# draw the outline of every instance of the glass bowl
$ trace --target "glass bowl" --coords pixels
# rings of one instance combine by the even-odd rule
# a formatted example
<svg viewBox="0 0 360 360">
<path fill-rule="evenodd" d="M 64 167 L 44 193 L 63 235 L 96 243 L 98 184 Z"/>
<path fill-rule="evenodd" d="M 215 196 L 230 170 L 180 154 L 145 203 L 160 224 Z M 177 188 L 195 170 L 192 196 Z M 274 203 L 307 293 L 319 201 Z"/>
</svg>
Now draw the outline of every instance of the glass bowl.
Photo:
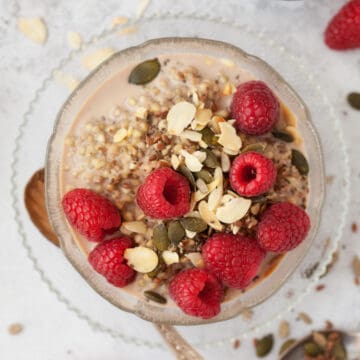
<svg viewBox="0 0 360 360">
<path fill-rule="evenodd" d="M 245 309 L 250 308 L 262 302 L 275 293 L 294 271 L 309 248 L 316 234 L 319 225 L 322 205 L 325 191 L 325 178 L 321 147 L 308 110 L 305 104 L 297 94 L 275 70 L 264 61 L 243 51 L 232 45 L 219 41 L 196 38 L 183 38 L 176 37 L 151 40 L 141 45 L 125 49 L 116 53 L 104 62 L 89 75 L 81 83 L 64 103 L 57 117 L 53 133 L 49 142 L 46 160 L 46 197 L 50 221 L 61 242 L 61 246 L 67 258 L 93 289 L 118 308 L 133 313 L 142 318 L 153 322 L 177 325 L 191 325 L 222 321 L 234 317 Z M 309 182 L 311 190 L 307 210 L 310 216 L 312 224 L 309 235 L 301 245 L 286 255 L 279 265 L 266 279 L 239 296 L 222 304 L 222 309 L 219 315 L 209 320 L 205 320 L 185 315 L 178 307 L 166 307 L 148 302 L 144 299 L 134 296 L 122 291 L 110 284 L 100 275 L 94 271 L 81 251 L 73 238 L 62 210 L 60 184 L 61 159 L 64 141 L 70 127 L 79 112 L 87 101 L 96 91 L 99 87 L 116 74 L 128 63 L 138 63 L 144 60 L 166 53 L 176 54 L 185 53 L 193 53 L 217 57 L 220 53 L 222 58 L 226 58 L 235 62 L 239 67 L 248 71 L 256 78 L 264 81 L 290 109 L 296 116 L 299 129 L 304 139 L 308 159 L 310 167 Z"/>
</svg>

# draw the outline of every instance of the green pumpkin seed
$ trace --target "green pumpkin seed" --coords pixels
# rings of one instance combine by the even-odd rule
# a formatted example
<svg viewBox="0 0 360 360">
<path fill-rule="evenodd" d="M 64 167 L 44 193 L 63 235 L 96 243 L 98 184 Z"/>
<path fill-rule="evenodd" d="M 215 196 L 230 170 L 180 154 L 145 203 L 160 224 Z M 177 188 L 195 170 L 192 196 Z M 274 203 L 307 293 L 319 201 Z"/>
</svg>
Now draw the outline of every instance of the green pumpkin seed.
<svg viewBox="0 0 360 360">
<path fill-rule="evenodd" d="M 185 236 L 185 231 L 183 227 L 178 220 L 173 220 L 175 221 L 171 221 L 168 225 L 168 237 L 171 243 L 177 245 Z"/>
<path fill-rule="evenodd" d="M 316 356 L 322 353 L 322 351 L 321 347 L 314 342 L 308 342 L 304 344 L 304 351 L 305 355 L 312 356 Z"/>
<path fill-rule="evenodd" d="M 165 298 L 161 295 L 153 291 L 149 290 L 148 291 L 144 291 L 144 296 L 148 299 L 152 301 L 156 302 L 160 304 L 166 304 L 167 302 L 166 298 Z"/>
<path fill-rule="evenodd" d="M 207 225 L 202 219 L 194 217 L 188 217 L 184 218 L 181 218 L 180 221 L 181 225 L 186 229 L 193 232 L 201 232 L 206 230 L 207 229 Z"/>
<path fill-rule="evenodd" d="M 285 351 L 289 349 L 292 345 L 296 343 L 296 340 L 294 339 L 289 339 L 285 341 L 280 348 L 279 353 L 279 355 L 283 354 Z"/>
<path fill-rule="evenodd" d="M 153 229 L 153 243 L 156 248 L 160 251 L 163 251 L 168 249 L 169 243 L 168 233 L 165 225 L 163 223 L 158 225 Z"/>
<path fill-rule="evenodd" d="M 216 145 L 218 143 L 217 138 L 215 134 L 210 128 L 206 127 L 204 129 L 200 131 L 202 135 L 202 139 L 207 145 L 212 146 Z"/>
<path fill-rule="evenodd" d="M 203 169 L 200 171 L 195 173 L 195 175 L 197 179 L 201 179 L 206 183 L 208 184 L 213 181 L 213 177 L 210 173 L 209 171 Z"/>
<path fill-rule="evenodd" d="M 148 83 L 152 81 L 158 74 L 160 70 L 160 65 L 159 61 L 156 57 L 155 59 L 147 60 L 137 65 L 131 72 L 129 76 L 128 81 L 129 83 L 139 85 L 143 85 Z"/>
<path fill-rule="evenodd" d="M 286 142 L 290 142 L 289 143 L 294 141 L 294 139 L 292 135 L 286 132 L 282 131 L 273 131 L 272 134 L 274 137 Z"/>
<path fill-rule="evenodd" d="M 301 152 L 295 149 L 292 149 L 291 154 L 291 159 L 292 165 L 294 165 L 297 169 L 301 175 L 307 175 L 309 172 L 309 167 L 307 159 L 304 156 Z"/>
<path fill-rule="evenodd" d="M 246 146 L 242 149 L 241 153 L 246 153 L 251 151 L 260 152 L 258 153 L 263 153 L 266 147 L 266 144 L 262 143 L 254 143 Z"/>
<path fill-rule="evenodd" d="M 204 162 L 205 166 L 209 167 L 210 168 L 215 168 L 220 166 L 220 163 L 218 159 L 214 153 L 210 150 L 208 149 L 206 149 L 204 150 L 207 156 Z"/>
<path fill-rule="evenodd" d="M 344 360 L 347 358 L 347 354 L 345 349 L 341 341 L 337 341 L 334 345 L 334 348 L 332 354 L 336 360 Z"/>
<path fill-rule="evenodd" d="M 350 106 L 354 108 L 356 110 L 360 110 L 360 93 L 356 92 L 352 92 L 347 96 L 347 100 Z"/>
<path fill-rule="evenodd" d="M 267 195 L 260 195 L 258 196 L 249 198 L 251 199 L 252 203 L 260 203 L 260 204 L 264 203 L 268 200 L 266 196 Z"/>
<path fill-rule="evenodd" d="M 196 184 L 194 176 L 192 172 L 184 165 L 180 165 L 178 169 L 179 172 L 188 179 L 189 182 L 193 191 L 197 190 L 196 189 Z"/>
<path fill-rule="evenodd" d="M 269 334 L 260 339 L 256 339 L 255 343 L 255 347 L 256 353 L 258 357 L 264 357 L 272 350 L 273 344 L 273 335 L 271 334 Z"/>
</svg>

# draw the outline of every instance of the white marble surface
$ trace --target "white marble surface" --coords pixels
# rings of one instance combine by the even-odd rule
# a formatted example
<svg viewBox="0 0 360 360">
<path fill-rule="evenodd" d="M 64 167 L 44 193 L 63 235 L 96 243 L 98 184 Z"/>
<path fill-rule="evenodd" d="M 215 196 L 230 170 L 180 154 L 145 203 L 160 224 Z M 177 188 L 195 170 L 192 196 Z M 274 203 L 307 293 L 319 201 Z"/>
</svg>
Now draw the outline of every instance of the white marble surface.
<svg viewBox="0 0 360 360">
<path fill-rule="evenodd" d="M 48 290 L 34 271 L 20 243 L 11 208 L 10 185 L 10 166 L 13 144 L 21 118 L 33 96 L 34 89 L 48 73 L 69 50 L 66 37 L 67 30 L 78 31 L 86 38 L 110 25 L 111 19 L 118 15 L 135 16 L 139 1 L 91 0 L 65 1 L 46 0 L 0 0 L 0 75 L 0 175 L 0 232 L 2 236 L 0 255 L 0 358 L 11 360 L 74 359 L 78 360 L 113 359 L 172 359 L 171 355 L 163 350 L 154 350 L 126 344 L 103 333 L 93 331 L 88 325 L 66 309 Z M 283 7 L 280 1 L 255 0 L 241 1 L 214 1 L 207 0 L 173 2 L 162 0 L 152 0 L 146 14 L 166 10 L 216 14 L 245 23 L 256 24 L 301 53 L 303 48 L 307 56 L 328 79 L 327 92 L 342 123 L 350 155 L 352 173 L 350 210 L 340 248 L 340 259 L 330 273 L 320 282 L 327 286 L 322 292 L 313 292 L 291 313 L 284 317 L 291 322 L 291 332 L 294 337 L 303 335 L 312 328 L 321 328 L 328 319 L 341 328 L 360 329 L 360 287 L 354 286 L 350 263 L 354 253 L 360 254 L 360 235 L 352 233 L 350 228 L 353 221 L 360 221 L 360 189 L 359 185 L 360 169 L 360 112 L 349 109 L 344 98 L 348 92 L 354 90 L 360 91 L 360 50 L 344 53 L 329 52 L 322 43 L 321 33 L 331 12 L 341 4 L 343 0 L 308 1 L 307 6 L 314 7 L 313 16 L 305 17 L 301 5 L 296 8 Z M 16 20 L 17 16 L 41 16 L 47 21 L 50 37 L 44 46 L 35 45 L 16 30 Z M 251 340 L 243 340 L 239 349 L 234 350 L 231 344 L 210 350 L 200 349 L 206 359 L 216 359 L 255 358 Z M 7 331 L 7 325 L 18 321 L 24 325 L 23 333 L 11 337 Z M 311 314 L 314 322 L 311 327 L 295 320 L 299 310 Z M 268 358 L 275 359 L 277 354 L 274 350 Z M 273 324 L 271 331 L 276 333 L 278 324 Z"/>
</svg>

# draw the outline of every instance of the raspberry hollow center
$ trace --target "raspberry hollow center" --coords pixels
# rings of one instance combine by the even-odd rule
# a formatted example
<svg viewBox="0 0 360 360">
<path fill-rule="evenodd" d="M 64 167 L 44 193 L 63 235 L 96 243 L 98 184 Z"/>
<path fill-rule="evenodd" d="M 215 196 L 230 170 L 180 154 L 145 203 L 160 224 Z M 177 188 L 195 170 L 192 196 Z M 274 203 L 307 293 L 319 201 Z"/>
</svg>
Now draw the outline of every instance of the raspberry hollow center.
<svg viewBox="0 0 360 360">
<path fill-rule="evenodd" d="M 167 181 L 165 184 L 163 191 L 163 195 L 166 201 L 170 203 L 172 205 L 176 205 L 178 202 L 178 193 L 176 184 L 172 183 L 174 182 Z"/>
<path fill-rule="evenodd" d="M 248 166 L 244 166 L 241 172 L 241 179 L 245 182 L 249 182 L 255 179 L 257 174 L 256 169 L 252 166 L 246 165 Z"/>
</svg>

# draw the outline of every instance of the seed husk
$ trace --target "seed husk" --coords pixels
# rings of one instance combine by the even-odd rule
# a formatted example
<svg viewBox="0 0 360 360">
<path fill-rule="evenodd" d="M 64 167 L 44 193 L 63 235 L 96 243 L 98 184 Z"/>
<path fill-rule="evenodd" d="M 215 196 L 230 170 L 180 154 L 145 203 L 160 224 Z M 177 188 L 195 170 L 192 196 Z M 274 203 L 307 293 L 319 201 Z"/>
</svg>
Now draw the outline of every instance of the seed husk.
<svg viewBox="0 0 360 360">
<path fill-rule="evenodd" d="M 158 74 L 160 70 L 160 63 L 158 59 L 154 58 L 155 59 L 147 60 L 137 65 L 131 72 L 128 79 L 128 82 L 132 84 L 139 85 L 143 85 L 148 83 L 152 81 Z"/>
<path fill-rule="evenodd" d="M 242 154 L 245 153 L 252 151 L 259 152 L 259 153 L 263 153 L 266 147 L 266 144 L 262 143 L 252 143 L 254 144 L 250 144 L 246 146 L 245 146 L 241 152 Z"/>
<path fill-rule="evenodd" d="M 193 191 L 197 190 L 196 189 L 196 184 L 194 176 L 192 172 L 184 165 L 180 165 L 178 169 L 181 174 L 187 178 L 190 184 Z"/>
<path fill-rule="evenodd" d="M 200 131 L 202 135 L 202 139 L 207 145 L 212 146 L 216 145 L 218 143 L 217 138 L 215 134 L 209 127 L 206 127 Z"/>
<path fill-rule="evenodd" d="M 289 339 L 285 341 L 281 346 L 279 351 L 279 355 L 283 354 L 285 351 L 289 349 L 292 345 L 296 343 L 296 340 L 294 339 Z"/>
<path fill-rule="evenodd" d="M 273 335 L 271 334 L 269 334 L 260 339 L 256 339 L 255 341 L 255 345 L 256 355 L 259 357 L 264 357 L 272 350 L 273 344 Z"/>
<path fill-rule="evenodd" d="M 205 181 L 205 183 L 209 184 L 210 183 L 213 181 L 213 177 L 210 173 L 209 171 L 203 169 L 200 171 L 195 173 L 195 177 L 199 179 L 201 179 Z"/>
<path fill-rule="evenodd" d="M 295 149 L 292 149 L 291 154 L 291 159 L 292 165 L 294 165 L 297 169 L 301 175 L 307 175 L 309 172 L 309 167 L 308 162 L 304 155 L 299 151 Z"/>
<path fill-rule="evenodd" d="M 153 243 L 156 248 L 160 251 L 164 251 L 164 250 L 168 249 L 169 243 L 168 232 L 165 225 L 162 223 L 153 228 Z"/>
<path fill-rule="evenodd" d="M 347 100 L 350 106 L 356 110 L 360 110 L 360 93 L 356 92 L 352 92 L 347 96 Z"/>
<path fill-rule="evenodd" d="M 186 229 L 190 231 L 197 232 L 201 232 L 206 230 L 207 229 L 207 225 L 202 219 L 194 217 L 187 217 L 185 218 L 181 218 L 180 221 L 181 225 Z"/>
<path fill-rule="evenodd" d="M 214 153 L 211 150 L 207 149 L 206 149 L 204 150 L 207 156 L 206 157 L 205 162 L 204 160 L 204 165 L 210 168 L 214 168 L 213 169 L 221 165 L 218 159 Z"/>
<path fill-rule="evenodd" d="M 308 342 L 304 344 L 304 351 L 305 355 L 312 356 L 316 356 L 322 353 L 322 351 L 321 347 L 314 342 Z"/>
<path fill-rule="evenodd" d="M 174 221 L 169 222 L 168 227 L 168 237 L 171 243 L 177 245 L 185 236 L 185 231 L 183 227 L 179 221 L 178 220 L 174 220 Z"/>
<path fill-rule="evenodd" d="M 144 296 L 148 299 L 157 303 L 162 304 L 166 304 L 167 302 L 166 298 L 165 298 L 161 295 L 153 291 L 149 290 L 145 291 L 144 292 Z"/>
<path fill-rule="evenodd" d="M 290 143 L 294 141 L 294 139 L 292 135 L 287 132 L 283 131 L 273 131 L 272 134 L 274 137 L 283 141 L 288 142 Z"/>
</svg>

